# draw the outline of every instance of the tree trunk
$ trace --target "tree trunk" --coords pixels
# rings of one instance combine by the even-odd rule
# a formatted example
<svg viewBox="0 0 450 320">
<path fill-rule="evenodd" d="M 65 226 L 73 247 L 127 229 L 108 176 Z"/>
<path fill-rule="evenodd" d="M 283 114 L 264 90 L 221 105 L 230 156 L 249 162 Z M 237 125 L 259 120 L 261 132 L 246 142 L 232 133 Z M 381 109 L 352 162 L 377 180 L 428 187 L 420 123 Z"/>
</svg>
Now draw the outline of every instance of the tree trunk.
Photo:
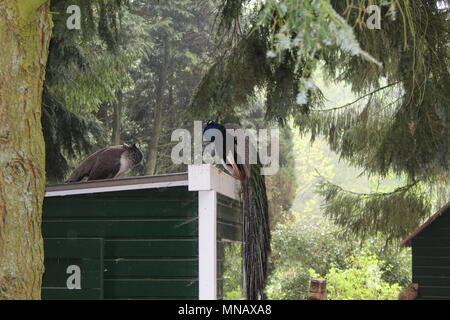
<svg viewBox="0 0 450 320">
<path fill-rule="evenodd" d="M 117 94 L 117 103 L 114 104 L 113 126 L 112 139 L 112 144 L 115 145 L 120 145 L 121 142 L 122 116 L 123 92 L 120 88 Z"/>
<path fill-rule="evenodd" d="M 0 166 L 0 299 L 41 299 L 41 281 L 43 270 L 43 245 L 41 233 L 41 213 L 45 187 L 45 151 L 41 123 L 41 99 L 52 24 L 49 12 L 50 0 L 13 0 L 15 1 L 0 1 Z"/>
<path fill-rule="evenodd" d="M 154 114 L 153 124 L 148 144 L 149 146 L 147 158 L 146 175 L 154 175 L 156 172 L 156 167 L 158 155 L 158 150 L 160 137 L 162 129 L 162 114 L 164 106 L 164 92 L 167 85 L 168 71 L 169 67 L 170 51 L 170 44 L 166 37 L 164 41 L 163 56 L 162 62 L 159 69 L 158 76 L 159 77 L 158 84 L 156 90 L 156 102 Z"/>
<path fill-rule="evenodd" d="M 326 280 L 315 279 L 311 279 L 308 294 L 308 300 L 327 300 L 327 293 Z"/>
</svg>

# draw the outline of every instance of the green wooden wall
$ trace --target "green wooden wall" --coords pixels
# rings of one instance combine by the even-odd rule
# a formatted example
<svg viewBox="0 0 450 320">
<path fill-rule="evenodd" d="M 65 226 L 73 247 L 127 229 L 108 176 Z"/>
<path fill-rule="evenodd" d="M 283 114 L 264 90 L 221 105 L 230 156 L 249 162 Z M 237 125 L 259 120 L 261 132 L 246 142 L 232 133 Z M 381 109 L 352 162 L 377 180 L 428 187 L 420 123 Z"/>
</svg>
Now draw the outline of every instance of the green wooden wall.
<svg viewBox="0 0 450 320">
<path fill-rule="evenodd" d="M 46 273 L 44 274 L 42 295 L 44 299 L 62 299 L 66 298 L 81 299 L 198 299 L 198 192 L 188 192 L 187 187 L 172 187 L 168 188 L 112 192 L 46 198 L 44 204 L 42 229 L 44 240 Z M 73 264 L 80 265 L 82 271 L 81 290 L 68 290 L 66 284 L 67 275 L 66 267 Z"/>
<path fill-rule="evenodd" d="M 419 283 L 419 295 L 418 299 L 429 300 L 445 299 L 446 300 L 450 299 L 450 213 L 446 212 L 435 220 L 428 226 L 417 236 L 412 241 L 412 261 L 413 283 Z"/>
<path fill-rule="evenodd" d="M 217 295 L 218 299 L 224 299 L 224 280 L 223 276 L 224 270 L 224 265 L 225 253 L 224 246 L 230 241 L 243 241 L 243 217 L 241 203 L 218 194 L 217 199 L 217 256 L 217 272 L 218 276 L 217 281 L 218 294 Z"/>
</svg>

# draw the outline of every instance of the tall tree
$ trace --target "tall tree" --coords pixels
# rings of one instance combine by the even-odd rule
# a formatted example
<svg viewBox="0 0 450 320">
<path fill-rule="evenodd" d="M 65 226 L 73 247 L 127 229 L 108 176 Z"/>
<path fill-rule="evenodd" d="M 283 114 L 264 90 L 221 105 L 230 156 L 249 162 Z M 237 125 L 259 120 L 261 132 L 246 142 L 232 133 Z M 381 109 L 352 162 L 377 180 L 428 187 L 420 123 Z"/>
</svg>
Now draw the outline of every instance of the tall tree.
<svg viewBox="0 0 450 320">
<path fill-rule="evenodd" d="M 153 118 L 153 124 L 152 129 L 149 135 L 148 160 L 146 171 L 146 175 L 154 175 L 156 171 L 156 167 L 158 156 L 158 149 L 162 128 L 162 117 L 163 109 L 167 108 L 165 96 L 165 92 L 167 85 L 168 74 L 171 69 L 171 45 L 168 35 L 163 34 L 162 51 L 162 60 L 156 74 L 157 80 L 154 111 Z"/>
<path fill-rule="evenodd" d="M 122 89 L 118 89 L 117 96 L 117 102 L 115 102 L 113 107 L 114 109 L 113 114 L 112 133 L 112 137 L 111 141 L 113 145 L 118 145 L 121 143 L 122 139 L 121 140 L 122 124 L 123 100 L 123 93 Z"/>
<path fill-rule="evenodd" d="M 213 49 L 213 32 L 214 12 L 216 8 L 216 1 L 175 0 L 164 2 L 152 0 L 150 1 L 134 1 L 131 6 L 131 12 L 136 16 L 134 20 L 141 18 L 142 33 L 136 36 L 143 44 L 144 52 L 136 65 L 130 72 L 134 81 L 134 88 L 130 93 L 125 104 L 128 111 L 130 122 L 138 128 L 138 132 L 134 132 L 135 137 L 139 136 L 146 147 L 147 159 L 143 173 L 148 175 L 185 170 L 179 165 L 175 165 L 170 161 L 171 147 L 177 143 L 171 143 L 171 132 L 177 128 L 192 128 L 194 119 L 187 112 L 188 101 L 209 64 Z M 131 136 L 126 133 L 125 138 Z"/>
<path fill-rule="evenodd" d="M 41 99 L 52 24 L 49 12 L 50 1 L 46 0 L 33 1 L 20 0 L 16 1 L 1 1 L 0 6 L 0 58 L 2 62 L 0 66 L 0 221 L 0 299 L 40 299 L 40 287 L 43 270 L 43 245 L 41 233 L 41 216 L 45 185 L 45 151 L 41 123 Z"/>
<path fill-rule="evenodd" d="M 448 39 L 449 30 L 448 1 L 403 1 L 391 0 L 378 2 L 383 25 L 380 30 L 368 28 L 365 22 L 369 20 L 368 6 L 377 3 L 371 0 L 266 0 L 257 2 L 246 0 L 224 0 L 220 15 L 221 36 L 229 45 L 229 50 L 219 57 L 203 79 L 191 103 L 191 109 L 195 114 L 208 113 L 230 113 L 259 93 L 264 92 L 266 96 L 266 115 L 268 119 L 276 119 L 283 123 L 291 118 L 303 134 L 326 136 L 332 149 L 345 160 L 369 174 L 385 176 L 394 174 L 407 180 L 405 186 L 386 193 L 363 194 L 349 193 L 337 186 L 324 182 L 319 188 L 326 201 L 326 212 L 339 224 L 361 236 L 382 232 L 393 238 L 401 237 L 419 224 L 431 211 L 430 198 L 425 195 L 441 193 L 448 198 L 448 188 L 449 128 L 448 89 L 450 85 Z M 310 78 L 320 67 L 329 79 L 346 81 L 360 97 L 353 103 L 324 110 L 320 90 Z M 432 192 L 424 192 L 424 188 L 429 188 Z"/>
<path fill-rule="evenodd" d="M 52 3 L 52 12 L 59 12 L 54 18 L 54 35 L 50 47 L 50 54 L 44 92 L 43 124 L 47 158 L 47 178 L 52 182 L 63 181 L 68 170 L 82 157 L 94 149 L 110 144 L 141 142 L 146 156 L 145 166 L 134 169 L 134 174 L 150 174 L 179 171 L 184 169 L 169 162 L 171 150 L 170 133 L 176 128 L 192 126 L 192 118 L 187 113 L 187 107 L 190 97 L 206 68 L 213 45 L 213 25 L 215 1 L 198 1 L 174 0 L 167 2 L 153 0 L 113 1 L 62 0 Z M 82 30 L 66 30 L 65 23 L 67 16 L 65 10 L 69 3 L 79 5 L 82 13 Z"/>
<path fill-rule="evenodd" d="M 127 82 L 127 68 L 130 62 L 130 58 L 123 48 L 120 33 L 122 16 L 128 1 L 124 0 L 113 0 L 109 1 L 99 0 L 60 0 L 51 2 L 51 11 L 56 13 L 53 17 L 54 26 L 46 72 L 43 97 L 43 113 L 42 122 L 46 147 L 46 161 L 47 177 L 50 182 L 63 181 L 67 172 L 72 164 L 88 153 L 92 152 L 94 148 L 103 147 L 109 143 L 111 133 L 103 127 L 103 123 L 97 119 L 96 114 L 103 105 L 112 110 L 111 106 L 118 106 L 119 92 Z M 67 29 L 67 20 L 70 15 L 66 11 L 71 4 L 79 6 L 81 13 L 81 29 Z"/>
</svg>

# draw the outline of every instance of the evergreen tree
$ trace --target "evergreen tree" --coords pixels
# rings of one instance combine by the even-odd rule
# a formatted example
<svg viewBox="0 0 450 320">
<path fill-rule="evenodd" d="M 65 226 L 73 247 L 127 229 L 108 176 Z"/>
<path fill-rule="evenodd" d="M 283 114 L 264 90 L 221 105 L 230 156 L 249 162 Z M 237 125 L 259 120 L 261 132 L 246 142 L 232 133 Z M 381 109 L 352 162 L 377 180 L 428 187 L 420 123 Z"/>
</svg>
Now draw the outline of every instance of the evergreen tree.
<svg viewBox="0 0 450 320">
<path fill-rule="evenodd" d="M 265 121 L 264 102 L 259 96 L 257 99 L 237 110 L 237 115 L 236 119 L 230 119 L 231 121 L 238 122 L 245 128 L 256 130 L 263 129 L 273 129 L 278 128 L 280 132 L 279 141 L 279 171 L 274 175 L 265 177 L 265 179 L 269 208 L 271 230 L 275 228 L 278 224 L 282 224 L 293 220 L 291 209 L 297 190 L 297 178 L 295 170 L 294 145 L 294 138 L 291 126 L 279 127 L 275 121 Z"/>
<path fill-rule="evenodd" d="M 42 122 L 46 147 L 46 167 L 47 177 L 50 182 L 63 180 L 74 159 L 78 158 L 92 151 L 95 145 L 102 145 L 106 143 L 101 125 L 93 114 L 105 103 L 113 103 L 117 101 L 116 92 L 123 86 L 127 79 L 126 68 L 130 62 L 126 55 L 122 52 L 119 38 L 120 28 L 120 21 L 127 1 L 119 0 L 110 1 L 100 0 L 93 1 L 87 0 L 67 1 L 51 1 L 51 11 L 54 12 L 53 19 L 53 36 L 51 40 L 43 94 Z M 81 10 L 81 30 L 71 30 L 67 28 L 67 20 L 71 14 L 66 11 L 70 5 L 78 5 Z"/>
<path fill-rule="evenodd" d="M 133 135 L 141 140 L 145 148 L 147 159 L 144 170 L 139 173 L 150 175 L 187 170 L 184 166 L 175 165 L 170 161 L 171 149 L 177 142 L 171 142 L 171 133 L 178 128 L 193 129 L 194 118 L 188 113 L 187 107 L 193 92 L 209 65 L 210 56 L 213 50 L 213 33 L 214 13 L 216 6 L 216 1 L 173 0 L 166 2 L 161 2 L 156 1 L 134 1 L 130 11 L 140 21 L 141 33 L 137 36 L 144 45 L 144 50 L 135 67 L 130 70 L 134 86 L 125 99 L 125 104 L 128 111 L 128 121 L 132 131 L 126 137 Z"/>
<path fill-rule="evenodd" d="M 191 103 L 192 113 L 232 113 L 263 90 L 266 96 L 266 117 L 283 123 L 292 118 L 296 127 L 304 134 L 319 135 L 326 137 L 332 149 L 343 159 L 370 175 L 388 176 L 394 174 L 406 180 L 406 185 L 386 193 L 364 194 L 351 193 L 326 181 L 319 185 L 319 191 L 326 198 L 325 212 L 340 225 L 361 236 L 383 233 L 392 239 L 404 236 L 421 222 L 431 211 L 432 200 L 439 202 L 437 195 L 441 194 L 448 199 L 449 119 L 448 96 L 449 78 L 448 39 L 449 29 L 447 1 L 426 1 L 314 0 L 265 0 L 257 3 L 245 0 L 225 0 L 221 8 L 219 36 L 230 49 L 217 59 L 201 83 Z M 311 79 L 311 74 L 322 67 L 327 78 L 333 81 L 346 81 L 359 97 L 354 103 L 329 109 L 324 108 L 320 90 Z M 381 9 L 382 27 L 379 31 L 368 28 L 366 22 L 370 16 L 366 8 L 377 3 Z M 433 200 L 423 194 L 429 188 L 428 194 L 436 195 Z"/>
<path fill-rule="evenodd" d="M 193 119 L 187 112 L 188 101 L 207 66 L 213 46 L 213 23 L 216 1 L 173 1 L 167 2 L 153 1 L 78 1 L 69 3 L 80 5 L 82 16 L 81 30 L 68 30 L 65 23 L 68 16 L 65 12 L 69 2 L 61 1 L 52 4 L 52 11 L 58 13 L 55 17 L 54 37 L 51 44 L 44 94 L 44 114 L 43 121 L 47 158 L 47 177 L 50 182 L 62 181 L 71 167 L 87 154 L 110 143 L 115 144 L 141 142 L 147 157 L 144 166 L 135 169 L 133 174 L 152 174 L 186 170 L 181 166 L 173 165 L 170 160 L 171 147 L 176 144 L 170 141 L 172 131 L 177 128 L 192 127 Z"/>
</svg>

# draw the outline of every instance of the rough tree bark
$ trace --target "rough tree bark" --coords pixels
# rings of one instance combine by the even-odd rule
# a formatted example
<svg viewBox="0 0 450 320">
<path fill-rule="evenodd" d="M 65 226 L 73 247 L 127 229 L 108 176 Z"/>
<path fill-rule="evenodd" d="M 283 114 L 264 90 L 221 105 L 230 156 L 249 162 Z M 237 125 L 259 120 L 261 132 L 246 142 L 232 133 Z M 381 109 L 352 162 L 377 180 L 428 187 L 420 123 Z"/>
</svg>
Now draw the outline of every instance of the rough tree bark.
<svg viewBox="0 0 450 320">
<path fill-rule="evenodd" d="M 43 270 L 43 246 L 41 232 L 41 213 L 45 187 L 45 151 L 41 123 L 41 97 L 52 24 L 49 12 L 50 0 L 2 0 L 0 4 L 0 209 L 0 299 L 39 299 L 41 294 L 40 289 Z"/>
<path fill-rule="evenodd" d="M 114 104 L 113 126 L 112 137 L 112 145 L 119 145 L 121 144 L 122 124 L 122 111 L 123 97 L 123 93 L 121 89 L 119 89 L 117 93 L 117 103 Z"/>
<path fill-rule="evenodd" d="M 170 42 L 166 38 L 164 42 L 162 63 L 161 63 L 158 74 L 158 84 L 156 90 L 156 102 L 153 121 L 153 125 L 149 139 L 149 148 L 147 158 L 146 175 L 154 175 L 156 172 L 156 168 L 158 152 L 159 143 L 162 127 L 162 114 L 164 106 L 164 93 L 167 85 L 167 81 L 169 69 L 170 51 L 171 53 Z"/>
</svg>

